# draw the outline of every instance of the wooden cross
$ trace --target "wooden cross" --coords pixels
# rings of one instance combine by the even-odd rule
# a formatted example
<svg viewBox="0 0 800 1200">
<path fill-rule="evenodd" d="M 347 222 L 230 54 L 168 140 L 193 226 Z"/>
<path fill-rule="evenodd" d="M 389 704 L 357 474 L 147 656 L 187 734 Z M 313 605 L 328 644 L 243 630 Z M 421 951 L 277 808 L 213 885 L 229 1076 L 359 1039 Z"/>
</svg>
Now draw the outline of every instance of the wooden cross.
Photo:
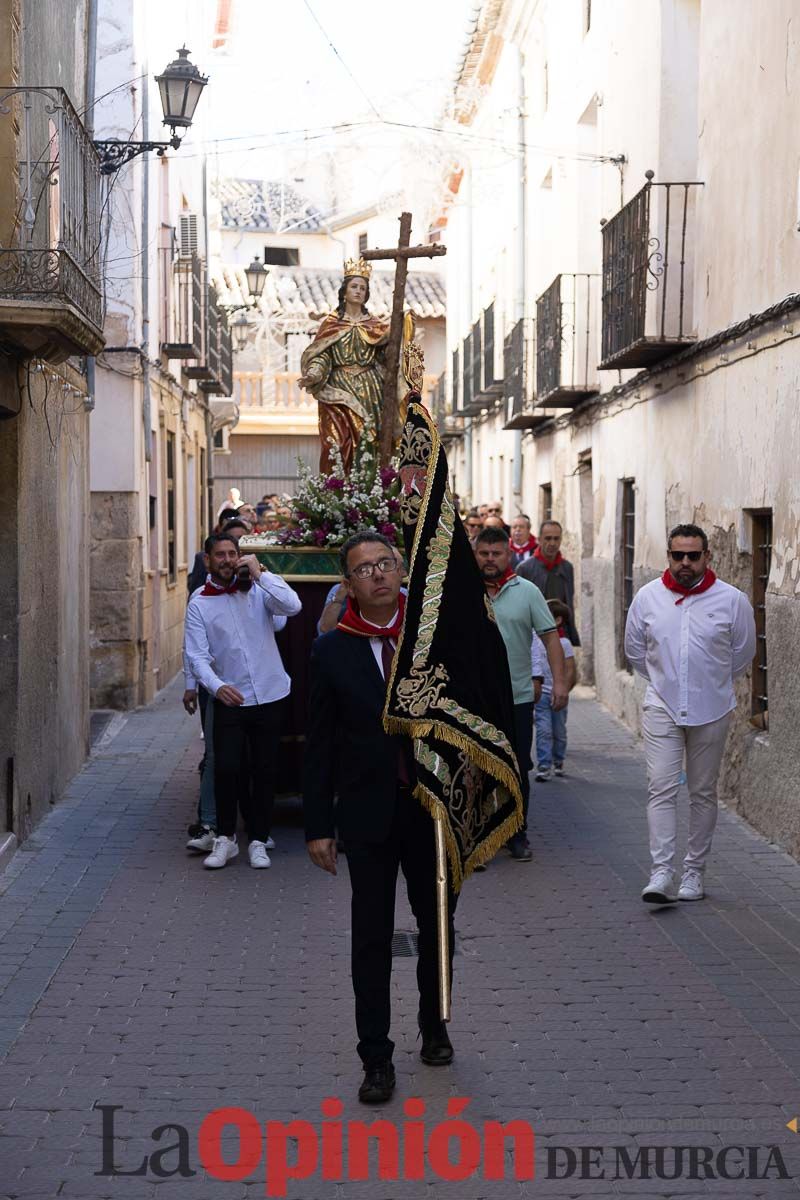
<svg viewBox="0 0 800 1200">
<path fill-rule="evenodd" d="M 386 466 L 392 457 L 394 427 L 397 408 L 397 378 L 401 352 L 404 300 L 409 258 L 433 257 L 446 254 L 446 247 L 441 244 L 410 246 L 412 214 L 404 211 L 400 218 L 400 233 L 397 247 L 393 249 L 377 249 L 364 251 L 361 256 L 365 260 L 396 260 L 396 268 L 389 338 L 385 354 L 385 371 L 379 447 L 381 464 Z"/>
</svg>

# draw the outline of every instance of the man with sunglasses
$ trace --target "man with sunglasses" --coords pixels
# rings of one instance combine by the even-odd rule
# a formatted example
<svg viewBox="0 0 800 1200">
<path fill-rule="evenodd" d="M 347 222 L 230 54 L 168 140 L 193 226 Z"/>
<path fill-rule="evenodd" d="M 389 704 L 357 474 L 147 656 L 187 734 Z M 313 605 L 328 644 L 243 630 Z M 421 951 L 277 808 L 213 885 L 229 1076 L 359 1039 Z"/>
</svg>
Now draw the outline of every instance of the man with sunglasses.
<svg viewBox="0 0 800 1200">
<path fill-rule="evenodd" d="M 642 719 L 648 775 L 648 822 L 652 867 L 650 879 L 641 899 L 657 905 L 704 898 L 704 872 L 717 818 L 717 783 L 729 724 L 736 705 L 733 682 L 752 662 L 757 644 L 752 606 L 744 593 L 718 579 L 711 569 L 707 534 L 695 524 L 676 525 L 668 537 L 668 566 L 662 577 L 639 589 L 629 609 L 625 634 L 625 652 L 633 668 L 648 681 Z M 679 890 L 675 890 L 675 861 L 677 826 L 677 799 L 684 763 L 690 799 L 688 842 Z"/>
<path fill-rule="evenodd" d="M 336 828 L 345 847 L 351 884 L 352 973 L 359 1054 L 365 1073 L 358 1095 L 363 1104 L 385 1103 L 394 1091 L 393 1043 L 390 1039 L 390 993 L 397 870 L 402 869 L 419 932 L 417 971 L 419 994 L 418 1022 L 422 1037 L 421 1058 L 429 1066 L 445 1066 L 453 1059 L 453 1049 L 439 1015 L 434 823 L 413 795 L 414 765 L 410 739 L 385 734 L 382 717 L 391 665 L 404 616 L 404 598 L 400 593 L 402 573 L 390 541 L 373 531 L 363 531 L 350 538 L 340 551 L 347 592 L 347 606 L 335 629 L 317 638 L 312 649 L 304 795 L 305 837 L 312 862 L 334 876 L 337 872 Z M 450 948 L 454 943 L 452 919 L 456 898 L 450 894 Z"/>
</svg>

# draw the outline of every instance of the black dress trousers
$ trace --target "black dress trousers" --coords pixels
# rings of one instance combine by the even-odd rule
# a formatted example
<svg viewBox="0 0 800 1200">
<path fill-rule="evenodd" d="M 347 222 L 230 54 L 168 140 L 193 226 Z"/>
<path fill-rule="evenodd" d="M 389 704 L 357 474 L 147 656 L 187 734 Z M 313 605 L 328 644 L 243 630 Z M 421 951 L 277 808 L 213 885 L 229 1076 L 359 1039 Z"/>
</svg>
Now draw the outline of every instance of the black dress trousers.
<svg viewBox="0 0 800 1200">
<path fill-rule="evenodd" d="M 391 833 L 384 841 L 372 842 L 348 839 L 345 848 L 352 886 L 352 967 L 359 1055 L 365 1064 L 390 1059 L 395 1045 L 389 1037 L 391 1019 L 390 992 L 396 887 L 399 866 L 405 876 L 409 900 L 419 930 L 417 973 L 420 1018 L 424 1027 L 439 1021 L 435 834 L 432 819 L 406 785 L 399 784 Z M 451 981 L 456 896 L 449 888 L 449 940 Z"/>
</svg>

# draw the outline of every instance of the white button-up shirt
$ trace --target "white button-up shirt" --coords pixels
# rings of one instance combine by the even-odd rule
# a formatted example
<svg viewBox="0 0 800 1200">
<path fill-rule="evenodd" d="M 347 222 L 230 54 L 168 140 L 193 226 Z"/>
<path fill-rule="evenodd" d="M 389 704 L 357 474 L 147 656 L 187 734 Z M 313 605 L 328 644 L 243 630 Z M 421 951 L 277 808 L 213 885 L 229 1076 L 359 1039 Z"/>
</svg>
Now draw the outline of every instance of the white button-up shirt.
<svg viewBox="0 0 800 1200">
<path fill-rule="evenodd" d="M 301 601 L 291 587 L 280 577 L 265 571 L 248 591 L 206 596 L 197 591 L 190 599 L 185 619 L 184 648 L 185 661 L 196 679 L 214 696 L 222 685 L 232 685 L 240 691 L 247 706 L 274 702 L 288 695 L 292 684 L 283 666 L 275 640 L 273 616 L 291 616 L 301 611 Z"/>
<path fill-rule="evenodd" d="M 186 650 L 186 644 L 184 639 L 183 662 L 185 690 L 192 691 L 197 691 L 197 679 L 189 664 L 188 656 Z M 286 615 L 272 615 L 272 621 L 273 629 L 275 633 L 282 631 L 285 626 L 288 619 Z M 202 590 L 202 587 L 192 591 L 192 596 L 199 595 Z"/>
<path fill-rule="evenodd" d="M 636 672 L 649 681 L 645 702 L 665 709 L 679 726 L 698 726 L 718 720 L 736 707 L 733 680 L 751 664 L 757 648 L 753 608 L 744 593 L 719 579 L 706 591 L 687 595 L 679 605 L 680 594 L 669 590 L 659 579 L 646 585 L 635 595 L 628 614 L 625 635 L 625 654 Z"/>
</svg>

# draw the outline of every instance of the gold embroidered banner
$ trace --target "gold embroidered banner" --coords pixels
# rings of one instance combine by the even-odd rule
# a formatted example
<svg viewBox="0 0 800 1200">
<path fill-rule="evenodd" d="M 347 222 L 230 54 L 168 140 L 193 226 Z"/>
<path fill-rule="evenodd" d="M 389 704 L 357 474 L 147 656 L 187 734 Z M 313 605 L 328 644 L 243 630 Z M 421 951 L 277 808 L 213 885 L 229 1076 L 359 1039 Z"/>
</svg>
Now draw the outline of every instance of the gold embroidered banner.
<svg viewBox="0 0 800 1200">
<path fill-rule="evenodd" d="M 523 824 L 519 771 L 514 748 L 513 698 L 506 653 L 478 567 L 449 489 L 447 460 L 433 421 L 420 402 L 410 403 L 399 449 L 403 529 L 410 570 L 404 627 L 396 650 L 383 718 L 385 730 L 413 737 L 418 782 L 415 793 L 433 816 L 443 815 L 453 888 L 457 891 L 475 867 L 486 862 Z"/>
</svg>

